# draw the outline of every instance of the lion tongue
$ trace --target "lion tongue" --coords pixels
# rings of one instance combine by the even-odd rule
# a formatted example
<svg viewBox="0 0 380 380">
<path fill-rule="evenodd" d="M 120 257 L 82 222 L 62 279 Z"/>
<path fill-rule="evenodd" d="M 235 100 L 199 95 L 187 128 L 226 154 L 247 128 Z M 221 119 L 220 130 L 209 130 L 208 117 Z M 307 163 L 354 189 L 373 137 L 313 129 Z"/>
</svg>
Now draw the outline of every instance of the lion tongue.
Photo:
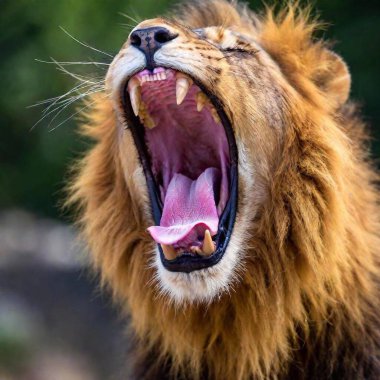
<svg viewBox="0 0 380 380">
<path fill-rule="evenodd" d="M 189 178 L 181 174 L 175 174 L 171 180 L 166 193 L 162 217 L 160 222 L 160 226 L 153 226 L 147 229 L 154 240 L 158 243 L 168 245 L 174 245 L 178 247 L 187 248 L 193 245 L 200 245 L 206 229 L 210 230 L 212 236 L 217 233 L 219 219 L 215 199 L 214 191 L 215 185 L 220 177 L 219 170 L 214 168 L 208 168 L 197 179 L 193 181 Z"/>
</svg>

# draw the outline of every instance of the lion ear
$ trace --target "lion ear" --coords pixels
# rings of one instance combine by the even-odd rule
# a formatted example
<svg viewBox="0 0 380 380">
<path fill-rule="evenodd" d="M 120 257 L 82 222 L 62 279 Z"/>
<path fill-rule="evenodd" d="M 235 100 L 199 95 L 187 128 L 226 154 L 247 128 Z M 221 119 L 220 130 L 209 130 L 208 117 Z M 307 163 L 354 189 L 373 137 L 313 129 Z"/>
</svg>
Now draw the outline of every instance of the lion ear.
<svg viewBox="0 0 380 380">
<path fill-rule="evenodd" d="M 342 58 L 330 50 L 327 43 L 323 41 L 318 41 L 314 38 L 315 32 L 321 28 L 321 23 L 310 17 L 310 8 L 301 8 L 298 1 L 291 1 L 288 6 L 275 15 L 273 8 L 269 8 L 262 18 L 260 29 L 260 42 L 263 47 L 278 64 L 292 85 L 300 90 L 302 94 L 312 97 L 316 90 L 310 88 L 307 83 L 311 83 L 318 88 L 332 106 L 338 108 L 346 102 L 349 96 L 351 80 L 348 68 Z"/>
<path fill-rule="evenodd" d="M 351 86 L 351 78 L 347 64 L 344 61 L 340 56 L 330 50 L 325 49 L 322 59 L 325 63 L 321 65 L 321 68 L 316 75 L 315 81 L 331 101 L 333 101 L 336 107 L 340 107 L 342 105 L 348 100 Z"/>
</svg>

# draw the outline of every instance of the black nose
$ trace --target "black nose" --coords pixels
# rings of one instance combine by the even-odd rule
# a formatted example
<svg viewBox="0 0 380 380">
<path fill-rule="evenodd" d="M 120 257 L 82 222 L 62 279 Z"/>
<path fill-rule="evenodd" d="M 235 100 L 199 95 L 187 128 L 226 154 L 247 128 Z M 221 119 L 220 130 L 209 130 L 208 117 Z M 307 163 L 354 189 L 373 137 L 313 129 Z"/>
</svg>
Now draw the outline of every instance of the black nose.
<svg viewBox="0 0 380 380">
<path fill-rule="evenodd" d="M 154 68 L 154 56 L 155 52 L 159 49 L 166 43 L 176 38 L 179 34 L 174 34 L 170 32 L 170 31 L 163 27 L 152 27 L 144 29 L 139 29 L 132 32 L 130 36 L 130 43 L 145 54 L 147 63 L 147 68 L 151 70 Z"/>
</svg>

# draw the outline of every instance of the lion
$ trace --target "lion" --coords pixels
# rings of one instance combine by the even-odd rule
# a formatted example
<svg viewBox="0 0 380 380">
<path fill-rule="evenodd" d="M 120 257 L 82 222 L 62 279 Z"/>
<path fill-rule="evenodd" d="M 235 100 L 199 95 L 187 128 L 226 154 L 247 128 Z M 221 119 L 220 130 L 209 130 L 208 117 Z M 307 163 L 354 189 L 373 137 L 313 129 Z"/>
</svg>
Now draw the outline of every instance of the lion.
<svg viewBox="0 0 380 380">
<path fill-rule="evenodd" d="M 380 379 L 379 262 L 379 200 L 376 185 L 378 179 L 368 154 L 368 136 L 356 106 L 349 99 L 351 79 L 347 65 L 328 42 L 314 38 L 320 23 L 310 16 L 310 11 L 292 3 L 278 12 L 269 7 L 261 13 L 253 13 L 246 5 L 226 0 L 199 0 L 181 4 L 170 16 L 146 20 L 137 24 L 107 70 L 104 94 L 94 94 L 81 131 L 95 142 L 78 164 L 70 188 L 69 203 L 78 206 L 78 220 L 89 247 L 94 268 L 100 275 L 100 280 L 130 317 L 130 324 L 135 336 L 134 379 L 319 379 Z"/>
</svg>

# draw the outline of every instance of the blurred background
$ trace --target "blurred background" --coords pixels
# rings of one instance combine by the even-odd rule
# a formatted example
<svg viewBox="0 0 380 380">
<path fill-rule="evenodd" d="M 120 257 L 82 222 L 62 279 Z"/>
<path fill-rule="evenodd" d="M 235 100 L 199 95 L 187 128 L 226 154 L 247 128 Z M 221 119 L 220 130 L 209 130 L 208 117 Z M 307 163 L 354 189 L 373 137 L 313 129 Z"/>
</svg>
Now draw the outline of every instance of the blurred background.
<svg viewBox="0 0 380 380">
<path fill-rule="evenodd" d="M 60 207 L 69 164 L 91 144 L 77 135 L 75 113 L 81 105 L 65 103 L 66 108 L 53 120 L 55 113 L 45 116 L 41 114 L 46 106 L 30 107 L 42 100 L 60 96 L 78 84 L 76 80 L 53 64 L 38 62 L 55 60 L 63 62 L 100 62 L 96 65 L 66 65 L 62 67 L 81 75 L 102 78 L 105 73 L 105 63 L 109 63 L 128 35 L 136 20 L 152 17 L 166 11 L 174 1 L 168 0 L 54 0 L 0 0 L 0 207 L 0 380 L 85 380 L 124 379 L 127 362 L 128 338 L 125 332 L 125 325 L 112 307 L 106 295 L 102 295 L 86 269 L 86 256 L 84 248 L 76 241 L 76 231 L 70 224 L 70 215 L 62 212 Z M 314 7 L 330 27 L 322 34 L 336 42 L 335 50 L 342 55 L 350 67 L 353 79 L 352 95 L 362 106 L 364 116 L 371 128 L 373 138 L 372 153 L 375 158 L 380 155 L 380 69 L 380 2 L 376 0 L 314 0 Z M 68 33 L 103 52 L 96 52 L 75 41 Z M 262 9 L 262 2 L 250 1 L 254 9 Z"/>
</svg>

